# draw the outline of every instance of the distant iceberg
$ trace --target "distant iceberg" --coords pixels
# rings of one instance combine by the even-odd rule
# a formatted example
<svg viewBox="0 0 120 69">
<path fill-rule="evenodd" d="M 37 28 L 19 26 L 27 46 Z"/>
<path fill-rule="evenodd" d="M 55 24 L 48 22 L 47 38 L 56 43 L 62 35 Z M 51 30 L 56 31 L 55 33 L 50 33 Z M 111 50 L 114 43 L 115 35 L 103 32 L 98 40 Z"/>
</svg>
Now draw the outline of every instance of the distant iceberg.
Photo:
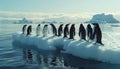
<svg viewBox="0 0 120 69">
<path fill-rule="evenodd" d="M 97 14 L 93 16 L 91 20 L 86 22 L 87 23 L 95 23 L 93 22 L 102 23 L 119 23 L 119 21 L 118 20 L 114 18 L 112 14 L 105 15 L 104 13 L 100 14 Z"/>
<path fill-rule="evenodd" d="M 28 24 L 33 22 L 31 21 L 30 21 L 25 18 L 21 19 L 23 20 L 19 20 L 13 23 L 17 24 Z"/>
</svg>

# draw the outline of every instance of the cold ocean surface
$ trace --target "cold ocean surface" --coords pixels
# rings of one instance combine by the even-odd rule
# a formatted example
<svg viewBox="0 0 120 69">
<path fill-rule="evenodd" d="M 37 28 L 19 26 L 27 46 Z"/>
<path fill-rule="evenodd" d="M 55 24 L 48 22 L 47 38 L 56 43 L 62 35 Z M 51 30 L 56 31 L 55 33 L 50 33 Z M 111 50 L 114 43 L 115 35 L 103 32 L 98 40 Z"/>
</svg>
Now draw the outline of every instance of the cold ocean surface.
<svg viewBox="0 0 120 69">
<path fill-rule="evenodd" d="M 21 31 L 23 25 L 21 24 L 0 24 L 0 69 L 32 69 L 76 69 L 80 68 L 91 69 L 120 69 L 120 64 L 113 64 L 105 62 L 98 61 L 94 60 L 91 59 L 91 60 L 78 57 L 74 56 L 73 55 L 62 52 L 59 50 L 45 50 L 37 48 L 35 47 L 37 46 L 32 46 L 24 44 L 20 44 L 16 42 L 17 43 L 13 43 L 13 39 L 12 37 L 15 32 L 17 32 L 17 33 Z M 104 24 L 106 25 L 101 25 L 101 28 L 103 32 L 108 32 L 109 38 L 105 40 L 112 41 L 110 42 L 115 44 L 109 46 L 116 50 L 114 51 L 120 51 L 118 42 L 120 41 L 120 29 L 119 25 L 112 26 L 108 24 Z M 62 66 L 58 66 L 57 68 L 54 64 L 50 64 L 55 66 L 51 66 L 47 65 L 49 64 L 48 62 L 50 58 L 54 60 L 58 59 L 57 58 L 61 61 L 64 61 L 64 67 Z M 41 55 L 44 60 L 43 59 L 43 63 L 40 63 L 40 59 L 39 55 L 40 57 Z M 31 25 L 34 26 L 33 29 L 34 27 L 33 31 L 36 30 L 35 29 L 37 25 L 35 24 Z M 113 57 L 119 57 L 120 55 L 117 54 L 117 55 Z M 111 55 L 116 54 L 111 52 Z M 120 60 L 117 59 L 117 61 L 120 61 Z M 108 50 L 108 53 L 110 56 L 109 52 Z M 111 56 L 110 59 L 112 60 Z M 33 34 L 35 33 L 34 31 L 33 33 Z M 69 51 L 71 50 L 70 48 Z M 32 59 L 31 57 L 32 55 Z M 77 36 L 76 37 L 77 39 Z M 104 41 L 103 42 L 104 44 Z M 109 50 L 109 47 L 108 48 Z"/>
</svg>

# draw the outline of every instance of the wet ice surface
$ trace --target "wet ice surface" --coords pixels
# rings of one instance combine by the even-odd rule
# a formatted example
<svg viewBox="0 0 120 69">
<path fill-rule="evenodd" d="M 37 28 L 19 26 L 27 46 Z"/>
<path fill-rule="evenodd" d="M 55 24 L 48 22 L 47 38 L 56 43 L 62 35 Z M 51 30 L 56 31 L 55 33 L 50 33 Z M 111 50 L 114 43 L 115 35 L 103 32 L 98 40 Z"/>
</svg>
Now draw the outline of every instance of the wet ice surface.
<svg viewBox="0 0 120 69">
<path fill-rule="evenodd" d="M 30 49 L 32 48 L 28 48 L 23 46 L 18 46 L 19 50 L 20 48 L 23 53 L 24 64 L 29 66 L 29 65 L 37 67 L 41 69 L 41 68 L 44 69 L 73 69 L 84 68 L 88 69 L 86 68 L 91 68 L 91 69 L 95 67 L 91 67 L 92 65 L 97 64 L 101 64 L 101 62 L 94 61 L 92 60 L 88 60 L 76 57 L 70 54 L 65 54 L 60 52 L 60 50 L 51 51 L 47 50 L 38 49 L 34 48 Z"/>
<path fill-rule="evenodd" d="M 29 36 L 26 36 L 20 33 L 21 32 L 13 34 L 13 42 L 18 44 L 19 45 L 24 45 L 24 44 L 28 45 L 29 48 L 31 44 L 33 46 L 34 46 L 40 49 L 47 50 L 55 50 L 59 48 L 60 48 L 64 49 L 64 53 L 72 54 L 72 55 L 85 59 L 93 60 L 109 63 L 116 64 L 120 64 L 119 57 L 120 59 L 119 53 L 120 55 L 120 48 L 119 41 L 120 43 L 119 37 L 120 33 L 115 31 L 119 29 L 119 28 L 115 30 L 115 28 L 114 28 L 109 25 L 100 25 L 101 29 L 102 29 L 102 33 L 103 37 L 102 41 L 104 44 L 104 46 L 98 44 L 94 45 L 95 41 L 91 42 L 83 41 L 81 40 L 80 42 L 80 39 L 77 33 L 78 33 L 78 28 L 80 27 L 77 27 L 79 25 L 76 25 L 76 32 L 75 40 L 73 40 L 67 39 L 62 37 L 64 36 L 59 37 L 55 36 L 54 38 L 53 35 L 54 34 L 50 34 L 46 37 L 38 36 L 37 37 L 35 33 L 31 33 L 33 34 Z M 83 25 L 86 27 L 87 24 Z M 50 26 L 49 29 L 51 29 Z"/>
<path fill-rule="evenodd" d="M 120 65 L 118 64 L 114 64 L 104 63 L 93 60 L 89 60 L 78 57 L 75 57 L 74 55 L 63 53 L 64 52 L 54 51 L 44 50 L 36 48 L 36 46 L 23 44 L 21 45 L 22 44 L 13 45 L 12 43 L 13 39 L 12 38 L 13 32 L 20 31 L 23 25 L 21 24 L 1 24 L 0 27 L 0 34 L 1 32 L 0 37 L 0 69 L 9 69 L 7 68 L 12 69 L 42 69 L 41 64 L 38 63 L 37 58 L 36 60 L 37 54 L 38 54 L 42 55 L 46 60 L 51 57 L 57 58 L 56 57 L 60 58 L 64 58 L 64 63 L 67 68 L 65 69 L 69 69 L 69 67 L 74 69 L 75 67 L 75 69 L 80 67 L 82 69 L 82 68 L 89 69 L 120 69 Z M 108 35 L 109 33 L 112 37 L 111 38 L 116 38 L 111 40 L 109 37 L 108 40 L 114 41 L 112 42 L 114 43 L 119 42 L 120 37 L 118 36 L 120 35 L 119 32 L 120 32 L 119 30 L 120 28 L 118 27 L 112 27 L 108 26 L 108 25 L 103 25 L 105 26 L 100 29 L 104 29 L 104 32 L 108 31 Z M 26 51 L 29 50 L 32 52 L 33 59 L 31 64 L 31 62 L 26 62 L 25 56 L 23 55 L 25 55 L 23 51 L 25 49 Z M 60 69 L 57 67 L 52 67 L 52 68 L 47 66 L 43 66 L 43 68 L 51 69 L 55 68 L 53 69 Z M 113 45 L 109 46 L 112 48 L 115 48 L 116 51 L 118 46 L 115 45 L 111 46 Z M 34 28 L 38 25 L 34 25 L 34 27 L 32 28 Z M 107 26 L 109 27 L 107 29 Z M 65 68 L 60 68 L 63 69 Z M 108 48 L 109 50 L 109 47 Z"/>
<path fill-rule="evenodd" d="M 83 69 L 81 68 L 86 69 L 102 69 L 100 68 L 104 69 L 108 68 L 111 69 L 115 69 L 113 68 L 119 69 L 119 65 L 113 64 L 104 63 L 93 60 L 81 59 L 83 58 L 76 57 L 70 54 L 63 53 L 59 50 L 52 51 L 39 49 L 34 47 L 34 46 L 29 47 L 29 48 L 25 46 L 14 46 L 18 48 L 16 49 L 21 49 L 21 50 L 23 57 L 24 61 L 23 62 L 25 63 L 23 63 L 26 68 L 27 65 L 28 69 L 30 67 L 31 69 L 33 68 L 41 69 L 42 68 L 49 69 L 53 68 L 51 69 L 60 69 L 58 68 L 63 69 L 76 69 L 80 68 Z M 27 61 L 25 56 L 28 54 L 25 54 L 25 50 L 28 51 L 29 49 L 32 54 L 32 62 L 30 57 Z M 63 62 L 62 65 L 59 63 Z M 53 60 L 53 62 L 50 61 Z M 63 66 L 64 64 L 64 68 Z M 32 68 L 31 67 L 32 65 Z"/>
</svg>

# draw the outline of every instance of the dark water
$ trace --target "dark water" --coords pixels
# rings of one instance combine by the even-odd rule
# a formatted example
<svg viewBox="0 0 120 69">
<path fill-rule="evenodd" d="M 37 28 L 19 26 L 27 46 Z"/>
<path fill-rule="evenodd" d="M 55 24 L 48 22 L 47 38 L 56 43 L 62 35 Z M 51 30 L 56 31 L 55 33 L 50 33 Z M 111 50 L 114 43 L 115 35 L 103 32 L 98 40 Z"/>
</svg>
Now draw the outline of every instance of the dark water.
<svg viewBox="0 0 120 69">
<path fill-rule="evenodd" d="M 88 60 L 76 57 L 70 54 L 66 54 L 61 52 L 61 50 L 51 51 L 47 50 L 43 50 L 39 49 L 34 46 L 30 46 L 22 44 L 21 44 L 18 42 L 13 42 L 12 37 L 12 33 L 17 32 L 15 31 L 20 31 L 22 26 L 23 25 L 17 24 L 0 24 L 0 69 L 9 69 L 7 68 L 12 69 L 79 69 L 77 68 L 86 69 L 120 69 L 120 65 L 116 64 L 114 64 L 104 63 L 92 60 Z M 64 64 L 65 67 L 59 66 L 57 68 L 57 59 L 59 59 L 59 62 L 65 61 L 62 63 L 60 64 Z M 49 62 L 51 58 L 51 62 L 49 64 Z"/>
</svg>

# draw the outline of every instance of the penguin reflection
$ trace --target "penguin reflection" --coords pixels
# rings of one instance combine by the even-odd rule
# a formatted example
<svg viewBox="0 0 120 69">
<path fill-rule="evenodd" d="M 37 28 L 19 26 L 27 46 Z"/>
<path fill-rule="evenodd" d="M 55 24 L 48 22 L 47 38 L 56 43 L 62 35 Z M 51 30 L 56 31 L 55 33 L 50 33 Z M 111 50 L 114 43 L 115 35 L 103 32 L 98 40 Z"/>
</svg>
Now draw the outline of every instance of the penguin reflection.
<svg viewBox="0 0 120 69">
<path fill-rule="evenodd" d="M 27 63 L 32 63 L 33 59 L 33 55 L 31 51 L 32 50 L 23 49 L 23 57 Z"/>
</svg>

